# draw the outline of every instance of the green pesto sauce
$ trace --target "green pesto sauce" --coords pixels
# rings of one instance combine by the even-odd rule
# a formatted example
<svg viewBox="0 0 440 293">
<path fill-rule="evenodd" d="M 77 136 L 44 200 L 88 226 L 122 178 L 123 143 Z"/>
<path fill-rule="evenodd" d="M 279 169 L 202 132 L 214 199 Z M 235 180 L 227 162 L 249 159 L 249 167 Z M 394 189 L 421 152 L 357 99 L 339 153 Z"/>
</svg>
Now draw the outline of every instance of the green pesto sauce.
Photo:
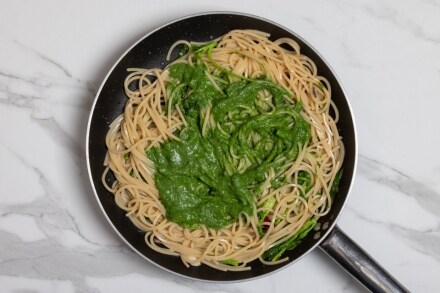
<svg viewBox="0 0 440 293">
<path fill-rule="evenodd" d="M 215 88 L 205 73 L 206 68 L 202 65 L 189 65 L 179 63 L 170 67 L 170 75 L 173 81 L 168 85 L 167 90 L 170 98 L 166 107 L 178 105 L 184 115 L 188 125 L 177 134 L 181 140 L 169 140 L 145 153 L 155 165 L 156 171 L 154 178 L 168 219 L 185 227 L 196 228 L 203 225 L 209 228 L 220 229 L 235 221 L 241 213 L 253 214 L 254 197 L 262 192 L 262 185 L 271 169 L 277 176 L 270 181 L 273 187 L 281 186 L 284 179 L 281 175 L 285 164 L 297 157 L 300 145 L 306 145 L 310 139 L 310 126 L 300 115 L 302 108 L 300 103 L 294 104 L 289 98 L 289 93 L 268 80 L 258 80 L 240 79 L 230 82 L 227 73 L 221 71 L 215 77 L 220 90 Z M 211 106 L 211 111 L 216 127 L 209 127 L 202 136 L 203 119 L 202 111 Z M 267 95 L 262 95 L 263 90 Z M 274 106 L 269 106 L 268 101 Z"/>
</svg>

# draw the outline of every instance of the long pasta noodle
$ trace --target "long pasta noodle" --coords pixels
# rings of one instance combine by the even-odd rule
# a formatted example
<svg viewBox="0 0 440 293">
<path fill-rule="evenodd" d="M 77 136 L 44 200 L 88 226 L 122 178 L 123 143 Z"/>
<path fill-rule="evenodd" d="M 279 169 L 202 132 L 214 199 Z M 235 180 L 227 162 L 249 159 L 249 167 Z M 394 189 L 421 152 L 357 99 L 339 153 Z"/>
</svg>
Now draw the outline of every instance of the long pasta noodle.
<svg viewBox="0 0 440 293">
<path fill-rule="evenodd" d="M 267 33 L 252 30 L 234 30 L 219 38 L 218 44 L 212 51 L 210 58 L 221 67 L 245 78 L 267 77 L 276 84 L 286 89 L 291 95 L 292 102 L 301 102 L 303 109 L 301 114 L 311 126 L 311 139 L 308 145 L 300 146 L 300 151 L 294 162 L 287 162 L 282 174 L 277 174 L 272 170 L 267 173 L 262 194 L 255 196 L 255 207 L 252 214 L 241 214 L 237 221 L 222 229 L 216 230 L 204 227 L 188 229 L 168 220 L 154 181 L 155 167 L 144 152 L 166 141 L 180 139 L 175 133 L 186 126 L 185 118 L 178 106 L 174 108 L 164 106 L 169 98 L 166 87 L 170 79 L 168 68 L 154 69 L 130 68 L 124 84 L 125 92 L 128 98 L 123 114 L 111 124 L 106 138 L 107 152 L 102 182 L 114 195 L 115 203 L 124 210 L 135 226 L 144 231 L 146 245 L 160 253 L 178 256 L 186 266 L 205 264 L 216 269 L 237 271 L 250 269 L 249 263 L 259 259 L 266 265 L 284 262 L 287 258 L 271 262 L 261 259 L 262 254 L 268 249 L 284 241 L 301 229 L 307 220 L 325 215 L 331 208 L 332 203 L 330 189 L 344 158 L 344 147 L 336 125 L 339 113 L 331 97 L 331 89 L 327 80 L 319 75 L 316 66 L 310 58 L 301 54 L 299 45 L 292 39 L 286 37 L 271 42 Z M 264 222 L 268 231 L 263 235 L 257 232 L 258 212 L 267 210 L 263 204 L 269 198 L 275 198 L 275 204 L 269 209 L 271 218 Z M 224 127 L 215 123 L 209 107 L 202 113 L 204 119 L 203 132 L 212 127 Z M 298 182 L 299 172 L 307 172 L 314 186 L 306 192 Z M 287 183 L 277 189 L 270 187 L 270 180 L 279 175 L 285 176 Z M 190 52 L 174 62 L 192 63 L 194 58 Z M 183 44 L 190 45 L 189 41 L 181 40 L 172 45 L 168 58 L 174 48 Z M 249 167 L 250 161 L 244 160 L 237 163 L 239 169 Z M 237 267 L 223 263 L 225 259 L 237 260 Z M 216 77 L 207 73 L 210 80 L 218 90 Z M 109 187 L 107 179 L 111 171 L 115 179 Z M 207 57 L 202 57 L 201 62 L 209 63 Z M 231 149 L 231 157 L 237 157 Z M 274 107 L 269 102 L 267 107 Z"/>
</svg>

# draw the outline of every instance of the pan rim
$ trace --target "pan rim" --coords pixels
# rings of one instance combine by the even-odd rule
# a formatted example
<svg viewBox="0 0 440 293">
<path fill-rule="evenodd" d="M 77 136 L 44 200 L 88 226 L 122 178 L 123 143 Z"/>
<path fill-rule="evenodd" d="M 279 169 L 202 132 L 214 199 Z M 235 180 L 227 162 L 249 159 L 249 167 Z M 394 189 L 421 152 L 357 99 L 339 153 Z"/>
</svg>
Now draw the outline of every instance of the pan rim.
<svg viewBox="0 0 440 293">
<path fill-rule="evenodd" d="M 172 20 L 149 31 L 127 48 L 116 61 L 107 73 L 96 93 L 91 109 L 88 120 L 85 145 L 87 170 L 92 189 L 99 206 L 106 219 L 116 233 L 125 243 L 129 247 L 135 252 L 150 263 L 161 269 L 181 277 L 192 280 L 210 283 L 234 283 L 251 281 L 271 275 L 287 268 L 300 260 L 319 246 L 321 242 L 325 240 L 328 235 L 334 228 L 346 205 L 352 189 L 356 174 L 358 159 L 358 144 L 356 123 L 354 118 L 352 105 L 347 97 L 346 91 L 332 67 L 316 48 L 299 35 L 290 29 L 280 24 L 265 18 L 251 14 L 233 11 L 210 11 L 191 14 Z M 161 265 L 155 262 L 140 252 L 120 233 L 111 220 L 104 208 L 94 184 L 90 162 L 89 143 L 91 125 L 98 99 L 104 86 L 107 82 L 109 77 L 121 60 L 135 47 L 146 38 L 163 28 L 175 23 L 188 19 L 201 16 L 218 15 L 220 14 L 242 16 L 264 21 L 282 29 L 288 32 L 300 40 L 313 51 L 314 51 L 329 69 L 331 73 L 340 87 L 349 110 L 353 127 L 353 136 L 354 146 L 351 146 L 354 153 L 353 171 L 347 192 L 343 203 L 340 210 L 331 224 L 320 239 L 300 256 L 293 260 L 276 269 L 254 277 L 231 280 L 213 280 L 198 278 L 176 272 Z"/>
</svg>

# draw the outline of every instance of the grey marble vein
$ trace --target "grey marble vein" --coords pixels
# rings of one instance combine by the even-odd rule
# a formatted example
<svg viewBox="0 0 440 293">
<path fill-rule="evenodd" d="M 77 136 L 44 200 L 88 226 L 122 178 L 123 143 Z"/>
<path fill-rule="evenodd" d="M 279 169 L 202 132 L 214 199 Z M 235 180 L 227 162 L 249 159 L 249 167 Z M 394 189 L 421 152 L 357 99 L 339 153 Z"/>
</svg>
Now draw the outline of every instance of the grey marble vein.
<svg viewBox="0 0 440 293">
<path fill-rule="evenodd" d="M 37 223 L 42 229 L 44 231 L 56 229 L 68 229 L 75 233 L 85 241 L 93 245 L 101 245 L 89 239 L 82 233 L 80 228 L 72 214 L 66 209 L 60 206 L 59 202 L 56 200 L 59 198 L 59 194 L 53 185 L 41 170 L 37 167 L 32 165 L 21 156 L 10 149 L 7 149 L 10 155 L 14 156 L 22 164 L 36 175 L 39 179 L 39 183 L 45 193 L 29 204 L 8 205 L 0 204 L 0 216 L 2 217 L 11 214 L 21 214 L 34 217 Z"/>
<path fill-rule="evenodd" d="M 49 57 L 33 48 L 29 47 L 30 46 L 25 45 L 17 40 L 14 39 L 14 42 L 19 46 L 26 50 L 30 51 L 43 60 L 62 71 L 66 76 L 71 78 L 73 76 L 72 75 L 68 69 L 63 66 L 58 62 Z"/>
<path fill-rule="evenodd" d="M 425 231 L 420 231 L 409 229 L 405 227 L 397 225 L 391 225 L 392 231 L 404 238 L 409 245 L 421 253 L 426 255 L 430 257 L 434 257 L 440 263 L 440 225 L 434 229 L 430 229 Z"/>
<path fill-rule="evenodd" d="M 80 158 L 85 159 L 85 148 L 83 143 L 78 143 L 77 139 L 69 135 L 59 124 L 53 117 L 45 119 L 38 119 L 34 118 L 34 121 L 45 130 L 46 130 L 49 136 L 57 143 L 62 145 L 66 149 L 70 150 L 71 153 Z"/>
<path fill-rule="evenodd" d="M 7 98 L 0 98 L 0 105 L 11 106 L 21 109 L 31 110 L 31 118 L 38 125 L 47 132 L 54 142 L 66 149 L 75 156 L 82 159 L 85 159 L 85 149 L 82 142 L 82 136 L 77 137 L 73 137 L 64 130 L 54 117 L 52 113 L 48 112 L 47 107 L 40 104 L 48 101 L 43 97 L 18 94 L 8 91 L 6 91 Z M 82 99 L 83 108 L 88 109 L 90 108 L 90 102 Z M 55 102 L 48 102 L 49 104 Z M 0 94 L 2 91 L 0 88 Z"/>
<path fill-rule="evenodd" d="M 46 88 L 52 86 L 52 83 L 44 82 L 43 80 L 39 79 L 25 77 L 19 76 L 15 74 L 8 73 L 6 72 L 0 71 L 0 76 L 4 76 L 3 77 L 12 79 L 20 81 L 31 84 L 31 85 L 40 87 L 44 87 Z"/>
<path fill-rule="evenodd" d="M 78 292 L 98 292 L 88 284 L 86 278 L 110 278 L 114 276 L 121 276 L 128 275 L 134 272 L 146 276 L 150 279 L 165 279 L 191 289 L 195 292 L 239 292 L 246 292 L 235 285 L 225 285 L 206 283 L 194 281 L 170 274 L 155 267 L 134 253 L 125 246 L 102 246 L 92 250 L 70 249 L 62 246 L 52 239 L 42 240 L 29 243 L 25 243 L 15 236 L 0 230 L 0 275 L 47 279 L 70 280 Z"/>
<path fill-rule="evenodd" d="M 85 276 L 96 277 L 108 277 L 128 274 L 134 271 L 148 273 L 150 276 L 159 270 L 155 270 L 130 251 L 123 247 L 102 246 L 89 252 L 78 249 L 70 249 L 64 247 L 52 239 L 38 241 L 29 243 L 25 243 L 15 236 L 0 230 L 1 255 L 0 268 L 0 274 L 4 275 L 34 278 L 71 280 L 75 286 L 81 291 L 90 292 L 95 292 L 86 284 Z"/>
<path fill-rule="evenodd" d="M 440 36 L 436 35 L 427 31 L 428 26 L 424 23 L 418 22 L 413 18 L 401 13 L 398 7 L 388 6 L 383 3 L 380 5 L 372 5 L 369 1 L 368 4 L 369 5 L 359 6 L 370 15 L 376 19 L 386 22 L 388 22 L 410 33 L 415 37 L 421 40 L 437 44 L 440 43 Z M 435 4 L 434 9 L 436 9 L 440 11 Z M 421 3 L 424 1 L 420 1 Z"/>
<path fill-rule="evenodd" d="M 436 216 L 439 216 L 440 206 L 440 193 L 394 168 L 371 158 L 361 155 L 359 156 L 358 173 L 368 179 L 393 189 L 401 193 L 414 198 L 422 208 Z"/>
<path fill-rule="evenodd" d="M 13 90 L 8 82 L 0 80 L 0 103 L 7 105 L 36 110 L 42 106 L 37 107 L 35 103 L 37 101 L 43 101 L 50 104 L 61 104 L 69 106 L 80 107 L 85 109 L 90 107 L 90 99 L 83 98 L 84 95 L 91 97 L 93 96 L 88 88 L 81 86 L 61 83 L 54 81 L 48 82 L 40 80 L 36 80 L 4 73 L 0 73 L 1 76 L 18 80 L 20 82 L 25 83 L 21 86 L 15 86 Z M 65 89 L 71 87 L 74 89 L 78 90 L 78 99 L 67 99 L 58 96 L 53 92 L 54 87 L 63 88 Z M 25 84 L 29 84 L 32 86 L 43 87 L 44 91 L 31 90 L 32 94 L 29 93 L 29 87 Z"/>
<path fill-rule="evenodd" d="M 60 88 L 69 88 L 81 90 L 85 89 L 89 94 L 94 95 L 96 91 L 96 87 L 87 81 L 82 81 L 81 79 L 61 77 L 35 76 L 25 76 L 0 70 L 0 77 L 3 77 L 4 81 L 0 80 L 0 85 L 1 83 L 4 89 L 9 83 L 10 79 L 21 82 L 28 90 L 29 86 L 43 89 L 43 91 L 39 90 L 39 92 L 45 92 L 44 89 L 49 90 L 55 87 Z"/>
<path fill-rule="evenodd" d="M 41 76 L 43 77 L 35 77 L 41 74 L 30 77 L 22 76 L 16 73 L 12 73 L 0 68 L 0 76 L 17 80 L 27 83 L 34 86 L 42 87 L 46 87 L 46 88 L 54 86 L 61 87 L 68 87 L 85 88 L 89 93 L 95 95 L 97 88 L 97 86 L 88 81 L 85 81 L 75 76 L 64 66 L 59 63 L 59 62 L 48 56 L 29 46 L 25 45 L 17 40 L 13 39 L 12 41 L 18 46 L 28 52 L 31 52 L 36 58 L 41 60 L 45 63 L 51 66 L 57 68 L 63 74 L 57 79 Z"/>
<path fill-rule="evenodd" d="M 44 190 L 45 194 L 29 204 L 20 204 L 10 205 L 0 204 L 0 218 L 13 214 L 30 216 L 35 219 L 38 226 L 46 234 L 47 239 L 31 242 L 24 242 L 14 235 L 0 230 L 0 275 L 48 279 L 54 279 L 71 280 L 79 292 L 96 292 L 92 289 L 85 283 L 85 276 L 110 277 L 114 275 L 126 275 L 133 271 L 143 272 L 146 268 L 150 277 L 152 268 L 121 243 L 117 245 L 101 244 L 91 240 L 81 233 L 81 229 L 67 209 L 61 207 L 56 199 L 58 195 L 55 189 L 43 172 L 30 164 L 20 156 L 9 150 L 20 162 L 35 173 L 39 178 L 40 184 Z M 90 245 L 87 249 L 79 247 L 75 248 L 65 247 L 54 238 L 52 234 L 64 229 L 71 230 Z"/>
<path fill-rule="evenodd" d="M 440 224 L 436 227 L 432 229 L 428 229 L 424 231 L 415 230 L 399 224 L 381 221 L 372 219 L 364 216 L 352 208 L 346 208 L 349 210 L 358 218 L 366 222 L 373 224 L 380 225 L 387 228 L 391 232 L 396 235 L 401 239 L 409 246 L 421 253 L 427 256 L 431 257 L 435 259 L 440 263 L 440 249 L 439 245 L 440 241 Z"/>
<path fill-rule="evenodd" d="M 43 97 L 30 95 L 26 95 L 14 93 L 12 92 L 6 87 L 7 88 L 0 88 L 0 93 L 4 97 L 0 98 L 0 103 L 3 105 L 12 106 L 14 107 L 27 109 L 36 110 L 35 101 L 40 100 L 45 100 Z"/>
</svg>

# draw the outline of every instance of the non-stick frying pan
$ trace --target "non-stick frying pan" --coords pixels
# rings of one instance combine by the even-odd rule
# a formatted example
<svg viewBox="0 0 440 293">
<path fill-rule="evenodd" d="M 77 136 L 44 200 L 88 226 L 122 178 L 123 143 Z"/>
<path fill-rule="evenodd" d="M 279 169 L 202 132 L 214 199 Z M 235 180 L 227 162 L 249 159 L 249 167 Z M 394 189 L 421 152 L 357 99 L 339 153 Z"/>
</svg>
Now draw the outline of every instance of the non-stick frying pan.
<svg viewBox="0 0 440 293">
<path fill-rule="evenodd" d="M 376 263 L 335 225 L 349 194 L 356 166 L 357 154 L 357 143 L 353 117 L 348 100 L 339 82 L 329 66 L 317 52 L 300 37 L 293 32 L 275 23 L 258 17 L 236 13 L 215 12 L 195 15 L 176 20 L 150 32 L 125 52 L 110 71 L 103 83 L 96 97 L 91 113 L 89 122 L 86 148 L 89 174 L 98 201 L 106 217 L 120 237 L 138 254 L 159 267 L 182 276 L 200 280 L 221 282 L 247 280 L 270 274 L 292 264 L 318 246 L 322 249 L 368 288 L 376 292 L 407 291 Z M 311 232 L 298 247 L 287 253 L 290 261 L 272 266 L 265 265 L 257 261 L 251 263 L 252 270 L 239 272 L 222 272 L 203 265 L 188 268 L 174 256 L 163 255 L 151 250 L 144 242 L 144 232 L 138 230 L 125 215 L 124 211 L 115 204 L 113 195 L 106 190 L 100 181 L 104 168 L 103 163 L 106 152 L 105 137 L 110 123 L 121 114 L 127 100 L 123 88 L 123 82 L 127 74 L 127 68 L 133 67 L 150 68 L 163 68 L 167 63 L 165 58 L 169 48 L 176 40 L 205 41 L 218 37 L 233 29 L 255 29 L 270 33 L 272 39 L 290 37 L 297 41 L 301 48 L 301 53 L 307 55 L 316 63 L 319 74 L 327 78 L 332 87 L 332 97 L 340 112 L 340 120 L 337 125 L 343 138 L 346 149 L 346 155 L 342 166 L 344 170 L 338 194 L 336 196 L 330 213 L 319 219 L 318 229 Z"/>
</svg>

